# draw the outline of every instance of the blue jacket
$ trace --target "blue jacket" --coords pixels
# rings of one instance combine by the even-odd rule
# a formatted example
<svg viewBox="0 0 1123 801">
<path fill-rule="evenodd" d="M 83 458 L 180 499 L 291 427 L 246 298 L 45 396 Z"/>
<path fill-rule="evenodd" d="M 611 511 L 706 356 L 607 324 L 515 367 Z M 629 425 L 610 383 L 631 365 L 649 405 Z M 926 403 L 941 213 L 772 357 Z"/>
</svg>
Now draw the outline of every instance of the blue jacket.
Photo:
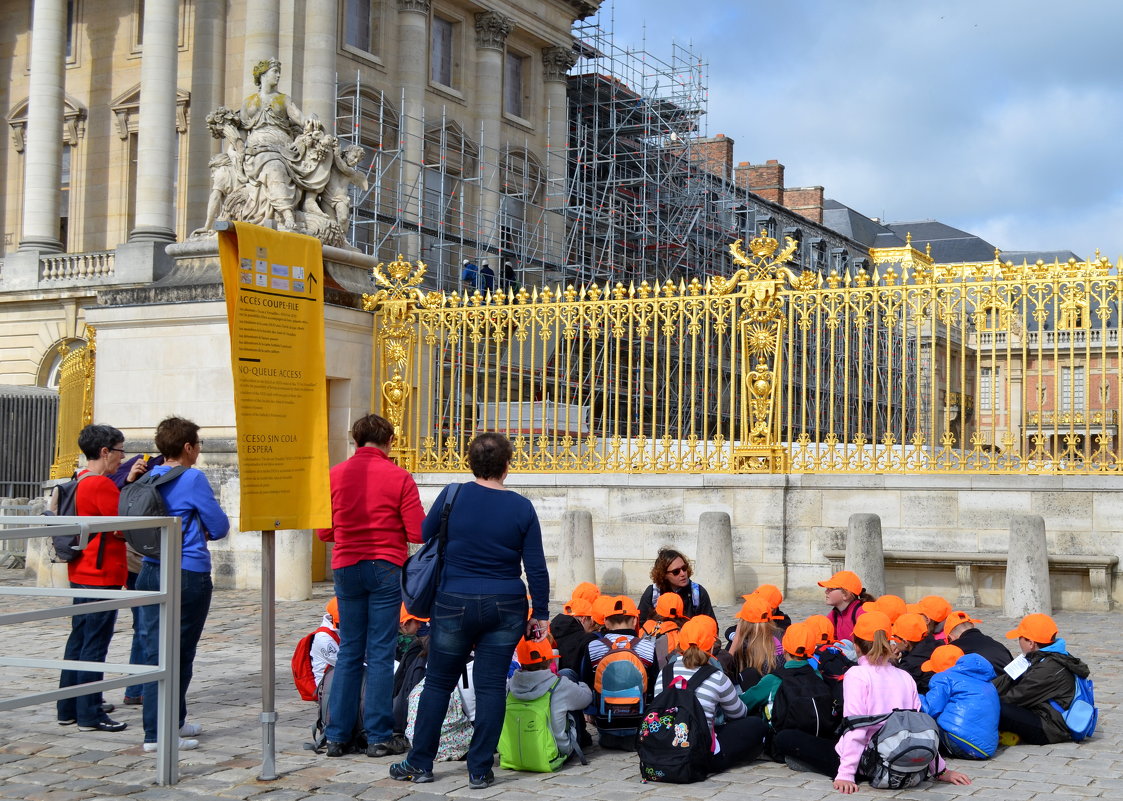
<svg viewBox="0 0 1123 801">
<path fill-rule="evenodd" d="M 991 682 L 995 675 L 993 668 L 985 658 L 977 654 L 965 654 L 950 668 L 932 676 L 927 693 L 921 696 L 921 710 L 936 719 L 953 755 L 985 760 L 994 754 L 998 744 L 999 699 L 997 691 Z"/>
</svg>

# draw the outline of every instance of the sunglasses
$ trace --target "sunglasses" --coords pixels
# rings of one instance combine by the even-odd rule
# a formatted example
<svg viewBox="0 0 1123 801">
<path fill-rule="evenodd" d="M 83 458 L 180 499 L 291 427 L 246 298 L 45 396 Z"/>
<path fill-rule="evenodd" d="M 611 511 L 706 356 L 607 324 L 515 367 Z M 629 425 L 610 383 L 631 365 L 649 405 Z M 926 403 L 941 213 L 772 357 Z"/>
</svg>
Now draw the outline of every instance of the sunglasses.
<svg viewBox="0 0 1123 801">
<path fill-rule="evenodd" d="M 672 570 L 668 570 L 667 573 L 669 575 L 679 575 L 683 573 L 687 572 L 687 568 L 685 566 Z"/>
</svg>

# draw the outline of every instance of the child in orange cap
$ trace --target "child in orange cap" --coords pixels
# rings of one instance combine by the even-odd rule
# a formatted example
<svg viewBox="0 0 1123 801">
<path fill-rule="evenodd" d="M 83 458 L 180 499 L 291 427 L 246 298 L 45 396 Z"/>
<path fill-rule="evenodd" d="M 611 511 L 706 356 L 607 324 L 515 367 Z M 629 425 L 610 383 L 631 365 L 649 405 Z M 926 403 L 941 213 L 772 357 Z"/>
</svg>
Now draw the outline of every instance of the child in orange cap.
<svg viewBox="0 0 1123 801">
<path fill-rule="evenodd" d="M 1088 666 L 1081 660 L 1070 654 L 1054 620 L 1047 614 L 1031 614 L 1024 617 L 1016 628 L 1007 633 L 1007 639 L 1016 639 L 1029 664 L 1028 668 L 1015 679 L 1005 671 L 994 681 L 1001 700 L 999 729 L 1016 736 L 1004 739 L 1009 744 L 1024 742 L 1032 744 L 1045 744 L 1071 741 L 1072 737 L 1061 713 L 1054 704 L 1067 711 L 1075 696 L 1075 677 L 1087 678 L 1090 672 Z"/>
<path fill-rule="evenodd" d="M 643 633 L 655 640 L 656 666 L 661 669 L 666 663 L 669 655 L 678 652 L 677 635 L 679 630 L 686 621 L 681 598 L 675 593 L 666 593 L 659 596 L 653 617 L 643 624 Z"/>
<path fill-rule="evenodd" d="M 790 617 L 780 609 L 783 599 L 783 593 L 776 585 L 770 584 L 761 584 L 751 593 L 760 596 L 768 602 L 771 608 L 777 628 L 782 632 L 788 628 L 792 622 Z"/>
<path fill-rule="evenodd" d="M 612 698 L 597 680 L 598 666 L 612 652 L 614 656 L 605 664 L 619 659 L 618 651 L 628 651 L 627 661 L 633 663 L 628 672 L 635 673 L 642 665 L 643 673 L 633 679 L 638 683 L 627 686 L 638 688 L 640 695 L 645 695 L 650 686 L 655 657 L 654 640 L 637 636 L 639 610 L 631 598 L 622 595 L 598 598 L 599 612 L 604 615 L 605 632 L 588 643 L 582 665 L 581 679 L 595 690 L 594 702 L 599 707 L 594 719 L 600 733 L 600 747 L 634 751 L 634 742 L 642 708 L 638 703 L 633 707 L 630 700 L 621 700 L 618 708 L 612 709 Z M 602 702 L 607 704 L 603 714 L 599 711 Z"/>
<path fill-rule="evenodd" d="M 761 680 L 761 684 L 774 683 L 775 687 L 767 709 L 770 726 L 774 733 L 772 747 L 775 757 L 782 759 L 794 769 L 801 769 L 798 756 L 804 749 L 829 751 L 837 740 L 837 728 L 841 711 L 841 693 L 836 694 L 831 684 L 814 667 L 812 660 L 819 637 L 818 629 L 806 623 L 794 623 L 784 634 L 782 640 L 787 659 L 783 667 L 774 674 Z M 742 694 L 742 700 L 753 691 Z"/>
<path fill-rule="evenodd" d="M 974 653 L 984 657 L 993 667 L 996 675 L 1001 675 L 1004 668 L 1013 658 L 1006 646 L 976 628 L 975 624 L 982 622 L 963 611 L 956 610 L 950 613 L 944 623 L 944 630 L 949 644 L 954 644 L 968 654 Z"/>
<path fill-rule="evenodd" d="M 907 606 L 904 600 L 898 596 L 889 594 L 878 596 L 877 601 L 867 602 L 863 604 L 863 611 L 881 611 L 889 617 L 891 622 L 895 622 L 898 617 L 907 612 Z"/>
<path fill-rule="evenodd" d="M 311 643 L 310 652 L 312 670 L 317 688 L 321 686 L 325 674 L 335 665 L 339 649 L 339 615 L 337 598 L 333 597 L 325 606 L 325 612 L 320 626 L 316 631 Z"/>
<path fill-rule="evenodd" d="M 935 595 L 931 595 L 921 598 L 916 604 L 910 605 L 907 611 L 923 615 L 928 623 L 929 631 L 940 645 L 947 640 L 942 625 L 952 610 L 951 604 L 943 597 Z"/>
<path fill-rule="evenodd" d="M 893 625 L 892 632 L 898 655 L 897 666 L 908 673 L 916 683 L 918 692 L 923 693 L 927 691 L 931 673 L 924 670 L 923 665 L 930 657 L 939 644 L 930 631 L 927 619 L 922 615 L 912 612 L 907 612 L 899 617 Z"/>
<path fill-rule="evenodd" d="M 847 642 L 852 651 L 848 654 L 835 643 L 833 624 L 826 615 L 811 615 L 804 621 L 815 634 L 816 650 L 809 663 L 821 674 L 831 690 L 840 709 L 842 704 L 842 682 L 844 674 L 856 664 L 856 655 L 853 651 L 852 643 Z"/>
<path fill-rule="evenodd" d="M 588 686 L 578 681 L 575 673 L 567 669 L 560 669 L 556 675 L 550 670 L 551 663 L 558 655 L 548 641 L 529 641 L 524 638 L 517 645 L 516 652 L 519 668 L 511 675 L 507 704 L 509 711 L 513 701 L 533 701 L 550 692 L 550 726 L 561 763 L 574 752 L 580 753 L 578 742 L 578 728 L 570 713 L 580 714 L 592 701 L 593 693 Z M 523 748 L 528 744 L 520 742 L 518 722 L 515 715 L 507 713 L 498 746 L 502 768 L 522 769 Z M 573 599 L 587 605 L 588 601 L 582 598 Z"/>
<path fill-rule="evenodd" d="M 560 655 L 559 668 L 579 669 L 580 661 L 587 643 L 592 639 L 590 634 L 597 626 L 592 617 L 593 603 L 599 595 L 589 598 L 596 586 L 589 583 L 584 583 L 575 588 L 573 596 L 563 607 L 563 611 L 552 619 L 549 625 L 550 634 L 557 646 Z"/>
<path fill-rule="evenodd" d="M 746 595 L 742 606 L 735 616 L 738 620 L 730 650 L 736 682 L 743 691 L 756 685 L 762 678 L 782 665 L 783 659 L 783 650 L 774 621 L 776 617 L 769 602 L 757 594 Z"/>
<path fill-rule="evenodd" d="M 712 732 L 716 752 L 711 754 L 705 769 L 707 773 L 717 773 L 735 765 L 750 762 L 764 751 L 768 725 L 759 717 L 747 717 L 747 711 L 729 677 L 711 664 L 713 649 L 717 641 L 717 627 L 714 620 L 705 615 L 698 615 L 684 624 L 679 633 L 679 643 L 683 650 L 681 658 L 673 660 L 658 673 L 654 685 L 654 693 L 656 698 L 669 683 L 679 676 L 689 682 L 700 669 L 707 672 L 706 678 L 695 688 L 695 696 L 703 709 Z M 719 707 L 724 715 L 725 724 L 715 725 Z"/>
<path fill-rule="evenodd" d="M 952 756 L 973 759 L 987 759 L 995 753 L 998 743 L 999 699 L 993 684 L 994 670 L 984 658 L 976 654 L 966 654 L 955 645 L 941 645 L 934 650 L 931 657 L 923 664 L 923 670 L 932 674 L 927 693 L 921 696 L 921 710 L 934 718 L 939 726 L 942 747 Z"/>
<path fill-rule="evenodd" d="M 844 570 L 836 573 L 826 580 L 817 583 L 825 589 L 825 602 L 832 608 L 828 615 L 834 627 L 836 640 L 850 639 L 856 619 L 863 613 L 862 607 L 863 603 L 876 600 L 865 591 L 860 578 L 852 571 Z"/>
</svg>

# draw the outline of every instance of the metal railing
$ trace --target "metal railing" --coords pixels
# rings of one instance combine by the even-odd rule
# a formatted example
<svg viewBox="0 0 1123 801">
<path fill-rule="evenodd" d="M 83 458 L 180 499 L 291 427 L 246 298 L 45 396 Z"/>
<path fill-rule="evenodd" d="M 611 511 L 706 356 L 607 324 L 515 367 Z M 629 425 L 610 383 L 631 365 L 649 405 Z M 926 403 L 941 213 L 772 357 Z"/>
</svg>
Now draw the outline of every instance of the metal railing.
<svg viewBox="0 0 1123 801">
<path fill-rule="evenodd" d="M 364 296 L 364 307 L 375 312 L 372 394 L 397 432 L 392 455 L 412 471 L 464 471 L 468 441 L 478 433 L 493 429 L 508 434 L 514 447 L 512 469 L 525 472 L 706 472 L 1103 473 L 1123 470 L 1119 433 L 1103 424 L 1123 414 L 1120 277 L 1106 258 L 1087 263 L 939 265 L 911 247 L 871 250 L 873 270 L 824 275 L 790 268 L 798 244 L 761 235 L 743 251 L 740 240 L 729 247 L 736 270 L 731 277 L 692 278 L 656 285 L 562 287 L 492 293 L 421 292 L 425 264 L 396 261 L 373 270 L 378 293 Z"/>
<path fill-rule="evenodd" d="M 180 576 L 182 537 L 179 518 L 171 517 L 0 517 L 0 541 L 74 535 L 79 537 L 78 549 L 84 549 L 94 533 L 159 527 L 161 540 L 160 591 L 107 590 L 36 587 L 0 587 L 0 595 L 30 598 L 95 598 L 93 602 L 0 614 L 0 626 L 11 626 L 83 614 L 111 611 L 154 604 L 159 604 L 160 633 L 157 666 L 114 663 L 96 663 L 53 658 L 26 657 L 0 653 L 0 666 L 55 670 L 67 669 L 124 675 L 62 688 L 0 699 L 0 712 L 153 681 L 158 682 L 158 718 L 156 764 L 157 782 L 166 786 L 178 781 L 178 721 L 181 581 Z"/>
</svg>

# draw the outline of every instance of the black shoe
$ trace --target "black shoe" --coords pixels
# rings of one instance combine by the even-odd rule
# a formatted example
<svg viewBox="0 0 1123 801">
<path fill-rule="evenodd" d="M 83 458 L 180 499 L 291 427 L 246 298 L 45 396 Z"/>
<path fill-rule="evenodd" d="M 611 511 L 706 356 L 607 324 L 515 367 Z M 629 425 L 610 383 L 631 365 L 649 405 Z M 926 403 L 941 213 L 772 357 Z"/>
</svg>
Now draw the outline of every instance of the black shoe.
<svg viewBox="0 0 1123 801">
<path fill-rule="evenodd" d="M 389 774 L 392 779 L 403 781 L 410 781 L 414 783 L 429 783 L 436 780 L 431 770 L 425 771 L 415 768 L 405 761 L 401 762 L 392 764 L 389 769 Z"/>
<path fill-rule="evenodd" d="M 486 789 L 494 783 L 495 779 L 493 771 L 489 770 L 484 776 L 477 776 L 469 775 L 469 788 L 474 789 Z"/>
<path fill-rule="evenodd" d="M 143 704 L 143 696 L 124 696 L 123 703 L 127 706 L 139 706 Z"/>
<path fill-rule="evenodd" d="M 334 758 L 343 756 L 346 752 L 345 743 L 331 742 L 327 742 L 326 756 Z"/>
<path fill-rule="evenodd" d="M 411 747 L 411 741 L 403 734 L 394 734 L 388 744 L 392 754 L 400 754 L 407 753 Z"/>
<path fill-rule="evenodd" d="M 93 725 L 78 725 L 78 730 L 85 731 L 120 732 L 127 728 L 127 723 L 114 721 L 108 718 L 104 718 Z"/>
<path fill-rule="evenodd" d="M 380 758 L 385 757 L 394 753 L 391 749 L 389 742 L 369 744 L 366 750 L 366 756 L 374 758 Z"/>
<path fill-rule="evenodd" d="M 111 703 L 101 703 L 100 706 L 100 710 L 103 714 L 107 715 L 115 711 L 115 705 Z"/>
</svg>

